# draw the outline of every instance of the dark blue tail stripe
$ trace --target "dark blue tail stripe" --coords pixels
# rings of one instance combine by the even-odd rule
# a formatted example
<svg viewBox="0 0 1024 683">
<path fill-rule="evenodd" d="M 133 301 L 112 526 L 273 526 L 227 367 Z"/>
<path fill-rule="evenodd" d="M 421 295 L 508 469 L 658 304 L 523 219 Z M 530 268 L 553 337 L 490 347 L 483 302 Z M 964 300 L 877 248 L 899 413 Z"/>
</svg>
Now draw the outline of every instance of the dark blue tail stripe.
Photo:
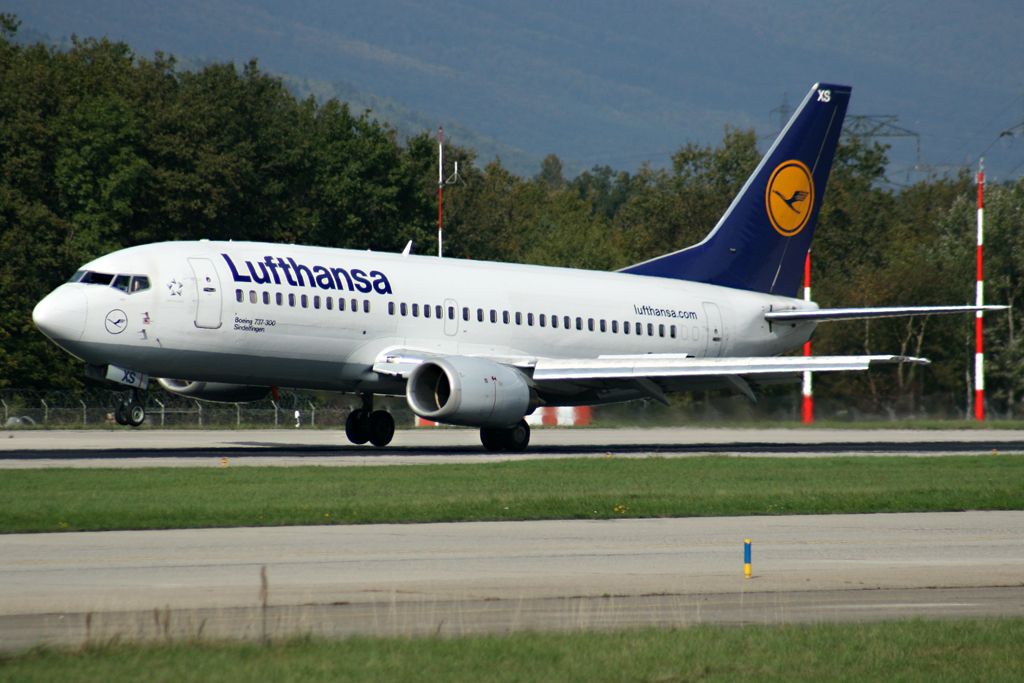
<svg viewBox="0 0 1024 683">
<path fill-rule="evenodd" d="M 622 272 L 634 274 L 688 280 L 742 289 L 792 296 L 796 294 L 802 280 L 804 258 L 809 248 L 851 93 L 851 87 L 831 84 L 815 84 L 716 226 L 702 242 L 691 247 L 625 268 Z M 774 227 L 767 208 L 766 191 L 769 182 L 782 163 L 793 160 L 800 162 L 810 171 L 813 183 L 812 198 L 804 199 L 792 192 L 788 198 L 776 192 L 789 209 L 797 212 L 801 202 L 814 201 L 803 227 L 794 227 L 790 237 Z"/>
</svg>

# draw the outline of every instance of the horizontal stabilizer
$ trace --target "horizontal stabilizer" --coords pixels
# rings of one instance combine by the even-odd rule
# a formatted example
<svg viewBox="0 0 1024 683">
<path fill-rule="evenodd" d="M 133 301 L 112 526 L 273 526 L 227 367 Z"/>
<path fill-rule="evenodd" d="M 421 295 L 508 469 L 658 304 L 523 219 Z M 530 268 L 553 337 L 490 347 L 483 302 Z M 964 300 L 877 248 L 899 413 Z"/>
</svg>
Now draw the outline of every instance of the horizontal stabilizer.
<svg viewBox="0 0 1024 683">
<path fill-rule="evenodd" d="M 846 320 L 916 316 L 925 315 L 965 313 L 981 311 L 1005 311 L 1009 306 L 997 305 L 974 306 L 968 305 L 951 306 L 880 307 L 868 308 L 841 308 L 805 310 L 770 311 L 765 313 L 765 319 L 770 322 L 816 322 L 836 320 Z"/>
</svg>

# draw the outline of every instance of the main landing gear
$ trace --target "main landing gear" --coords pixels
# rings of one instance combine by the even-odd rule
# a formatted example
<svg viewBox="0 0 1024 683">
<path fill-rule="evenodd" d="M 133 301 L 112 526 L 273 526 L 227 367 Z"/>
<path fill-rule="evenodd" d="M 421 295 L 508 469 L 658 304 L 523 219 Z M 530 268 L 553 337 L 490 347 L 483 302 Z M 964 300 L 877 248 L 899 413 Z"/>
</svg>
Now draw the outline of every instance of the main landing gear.
<svg viewBox="0 0 1024 683">
<path fill-rule="evenodd" d="M 494 452 L 504 451 L 513 452 L 521 452 L 526 450 L 530 439 L 530 428 L 525 419 L 510 428 L 481 428 L 480 433 L 481 442 L 487 451 Z"/>
<path fill-rule="evenodd" d="M 144 421 L 146 416 L 146 412 L 140 395 L 137 389 L 132 389 L 126 392 L 124 396 L 115 408 L 114 415 L 115 421 L 120 425 L 136 427 L 140 426 Z"/>
<path fill-rule="evenodd" d="M 369 394 L 362 396 L 363 404 L 361 408 L 351 411 L 347 418 L 345 428 L 347 438 L 352 444 L 360 445 L 370 442 L 373 446 L 382 447 L 387 446 L 393 438 L 395 429 L 395 423 L 391 414 L 382 410 L 373 410 L 373 396 Z"/>
</svg>

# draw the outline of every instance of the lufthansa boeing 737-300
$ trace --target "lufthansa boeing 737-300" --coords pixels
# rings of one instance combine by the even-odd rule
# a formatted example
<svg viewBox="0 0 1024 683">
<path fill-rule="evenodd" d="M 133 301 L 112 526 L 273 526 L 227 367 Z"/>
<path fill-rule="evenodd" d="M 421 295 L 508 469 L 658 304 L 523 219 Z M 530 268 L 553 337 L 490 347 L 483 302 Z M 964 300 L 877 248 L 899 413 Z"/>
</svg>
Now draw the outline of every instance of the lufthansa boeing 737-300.
<svg viewBox="0 0 1024 683">
<path fill-rule="evenodd" d="M 262 399 L 279 386 L 360 394 L 363 406 L 350 412 L 345 429 L 351 443 L 384 446 L 391 442 L 395 427 L 391 413 L 373 408 L 374 395 L 404 395 L 413 413 L 432 421 L 478 428 L 485 449 L 522 451 L 531 437 L 524 417 L 540 406 L 595 405 L 647 397 L 664 402 L 669 392 L 723 387 L 754 398 L 753 385 L 798 379 L 801 373 L 862 370 L 881 363 L 927 363 L 926 359 L 879 355 L 835 356 L 780 356 L 808 341 L 818 321 L 973 311 L 974 306 L 826 309 L 796 297 L 851 92 L 846 85 L 815 84 L 710 233 L 698 244 L 611 273 L 376 252 L 264 243 L 199 241 L 157 243 L 122 249 L 89 262 L 34 307 L 33 322 L 51 340 L 86 363 L 86 375 L 130 388 L 115 414 L 119 423 L 137 425 L 146 417 L 139 393 L 153 377 L 168 391 L 202 400 L 237 402 Z"/>
</svg>

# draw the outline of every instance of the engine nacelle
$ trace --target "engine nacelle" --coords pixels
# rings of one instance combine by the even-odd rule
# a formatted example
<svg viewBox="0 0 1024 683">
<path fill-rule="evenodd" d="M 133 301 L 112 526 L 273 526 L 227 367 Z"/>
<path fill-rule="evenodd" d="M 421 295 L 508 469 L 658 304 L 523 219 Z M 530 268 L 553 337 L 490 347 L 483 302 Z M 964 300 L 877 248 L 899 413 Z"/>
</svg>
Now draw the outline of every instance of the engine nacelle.
<svg viewBox="0 0 1024 683">
<path fill-rule="evenodd" d="M 417 415 L 428 420 L 459 425 L 481 427 L 510 427 L 531 411 L 531 391 L 524 374 L 514 368 L 484 359 L 454 356 L 426 361 L 413 370 L 407 381 L 406 394 L 408 404 Z"/>
<path fill-rule="evenodd" d="M 215 402 L 235 403 L 255 401 L 265 398 L 270 392 L 270 387 L 232 384 L 224 383 L 158 378 L 158 383 L 168 392 L 194 399 Z"/>
</svg>

